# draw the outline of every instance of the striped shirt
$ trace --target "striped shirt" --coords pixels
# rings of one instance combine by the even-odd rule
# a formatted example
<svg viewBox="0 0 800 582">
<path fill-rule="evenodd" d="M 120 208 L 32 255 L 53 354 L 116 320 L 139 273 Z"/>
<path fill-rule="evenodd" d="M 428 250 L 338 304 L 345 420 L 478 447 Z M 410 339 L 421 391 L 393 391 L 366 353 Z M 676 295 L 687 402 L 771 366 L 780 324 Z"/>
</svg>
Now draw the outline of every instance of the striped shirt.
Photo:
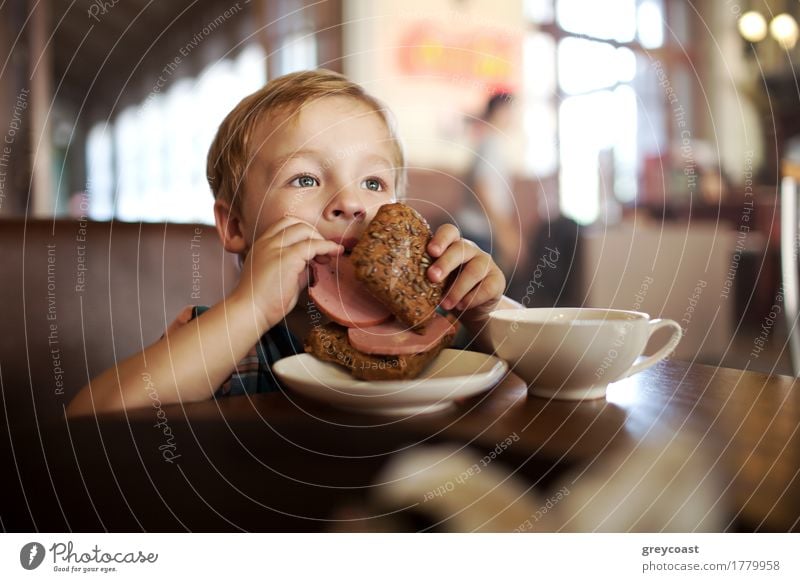
<svg viewBox="0 0 800 582">
<path fill-rule="evenodd" d="M 214 393 L 214 398 L 237 395 L 280 391 L 280 386 L 272 372 L 272 365 L 279 359 L 293 355 L 303 353 L 303 346 L 283 324 L 278 324 L 265 333 L 247 355 L 239 361 L 233 372 Z M 189 305 L 183 309 L 167 329 L 166 334 L 186 324 L 209 309 L 207 306 L 195 306 Z"/>
</svg>

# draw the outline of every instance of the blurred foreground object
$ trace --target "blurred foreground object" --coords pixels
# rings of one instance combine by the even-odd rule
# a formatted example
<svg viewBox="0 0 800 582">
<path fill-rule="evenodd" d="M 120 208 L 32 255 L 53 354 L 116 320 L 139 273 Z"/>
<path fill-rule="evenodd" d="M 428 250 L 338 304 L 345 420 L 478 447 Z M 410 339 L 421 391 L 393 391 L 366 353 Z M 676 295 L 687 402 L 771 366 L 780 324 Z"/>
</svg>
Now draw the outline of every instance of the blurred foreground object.
<svg viewBox="0 0 800 582">
<path fill-rule="evenodd" d="M 336 531 L 533 532 L 716 532 L 726 527 L 722 516 L 727 504 L 713 471 L 714 463 L 691 438 L 676 435 L 648 439 L 610 456 L 596 459 L 588 466 L 564 476 L 543 492 L 519 477 L 499 460 L 488 461 L 469 449 L 444 445 L 420 447 L 395 455 L 376 480 L 376 488 L 370 504 L 362 508 L 351 508 L 334 517 L 341 520 Z"/>
</svg>

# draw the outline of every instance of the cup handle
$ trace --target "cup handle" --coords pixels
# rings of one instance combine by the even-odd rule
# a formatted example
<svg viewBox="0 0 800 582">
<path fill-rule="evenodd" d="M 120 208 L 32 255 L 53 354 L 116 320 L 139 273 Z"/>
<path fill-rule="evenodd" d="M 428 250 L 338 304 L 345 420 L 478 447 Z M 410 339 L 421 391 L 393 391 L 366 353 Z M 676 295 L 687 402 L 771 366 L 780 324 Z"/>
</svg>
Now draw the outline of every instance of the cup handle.
<svg viewBox="0 0 800 582">
<path fill-rule="evenodd" d="M 648 336 L 648 341 L 655 331 L 665 327 L 669 327 L 673 329 L 673 334 L 667 343 L 658 351 L 644 360 L 631 366 L 626 373 L 621 376 L 620 379 L 628 377 L 649 368 L 662 360 L 670 354 L 678 344 L 683 334 L 683 330 L 678 323 L 670 319 L 655 319 L 648 322 L 649 331 Z"/>
</svg>

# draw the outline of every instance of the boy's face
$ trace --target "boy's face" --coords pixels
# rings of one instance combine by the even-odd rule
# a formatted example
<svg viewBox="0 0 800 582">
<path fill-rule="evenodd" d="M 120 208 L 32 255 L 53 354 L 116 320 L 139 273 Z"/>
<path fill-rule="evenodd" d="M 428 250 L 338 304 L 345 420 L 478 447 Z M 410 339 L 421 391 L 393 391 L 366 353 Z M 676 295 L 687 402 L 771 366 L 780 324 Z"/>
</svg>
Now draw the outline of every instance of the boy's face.
<svg viewBox="0 0 800 582">
<path fill-rule="evenodd" d="M 285 216 L 295 217 L 313 225 L 323 237 L 351 247 L 382 204 L 395 201 L 395 159 L 393 143 L 383 118 L 361 102 L 347 97 L 326 97 L 309 103 L 292 116 L 277 114 L 263 120 L 252 136 L 254 147 L 258 148 L 251 161 L 245 179 L 245 192 L 241 208 L 241 219 L 248 249 L 259 235 Z"/>
</svg>

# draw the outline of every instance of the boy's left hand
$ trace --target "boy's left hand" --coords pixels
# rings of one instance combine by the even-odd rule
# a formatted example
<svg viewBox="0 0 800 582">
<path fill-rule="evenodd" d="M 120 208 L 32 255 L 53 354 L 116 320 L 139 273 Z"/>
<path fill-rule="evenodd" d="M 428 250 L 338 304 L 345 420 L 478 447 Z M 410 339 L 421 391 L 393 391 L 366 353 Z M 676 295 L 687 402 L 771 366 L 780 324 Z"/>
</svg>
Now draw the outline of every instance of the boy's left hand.
<svg viewBox="0 0 800 582">
<path fill-rule="evenodd" d="M 475 243 L 461 238 L 459 230 L 453 224 L 446 224 L 438 228 L 428 245 L 427 250 L 431 257 L 436 259 L 427 270 L 428 277 L 433 282 L 445 281 L 448 276 L 460 267 L 460 271 L 450 285 L 445 288 L 445 295 L 441 304 L 444 309 L 453 309 L 460 312 L 465 312 L 469 319 L 484 319 L 495 308 L 502 297 L 506 284 L 505 276 L 490 255 L 479 248 Z"/>
</svg>

